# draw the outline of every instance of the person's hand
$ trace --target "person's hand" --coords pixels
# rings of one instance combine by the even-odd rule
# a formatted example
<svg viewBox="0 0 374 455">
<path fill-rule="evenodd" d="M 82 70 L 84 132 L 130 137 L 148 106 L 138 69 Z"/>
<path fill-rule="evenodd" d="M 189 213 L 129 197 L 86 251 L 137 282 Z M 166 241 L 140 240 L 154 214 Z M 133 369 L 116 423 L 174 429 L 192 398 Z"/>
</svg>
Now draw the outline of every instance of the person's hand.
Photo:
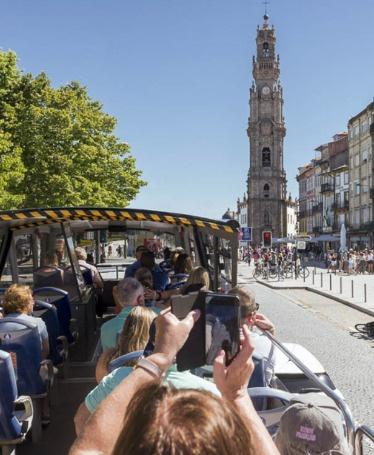
<svg viewBox="0 0 374 455">
<path fill-rule="evenodd" d="M 273 336 L 275 333 L 275 329 L 273 323 L 266 317 L 262 314 L 258 313 L 256 313 L 255 325 L 260 328 L 260 329 L 269 331 Z"/>
<path fill-rule="evenodd" d="M 254 369 L 254 364 L 252 359 L 252 355 L 254 350 L 254 346 L 248 326 L 245 323 L 242 328 L 244 339 L 240 351 L 227 368 L 225 365 L 225 353 L 222 349 L 215 360 L 213 374 L 214 380 L 222 395 L 231 402 L 237 399 L 247 395 L 247 390 L 248 384 Z"/>
<path fill-rule="evenodd" d="M 185 343 L 194 324 L 200 318 L 200 310 L 192 310 L 183 320 L 179 321 L 175 315 L 171 313 L 171 309 L 169 308 L 162 311 L 160 315 L 156 319 L 156 330 L 155 345 L 152 356 L 157 355 L 158 360 L 157 364 L 162 363 L 161 367 L 165 369 L 171 365 L 177 353 Z M 150 355 L 150 360 L 153 360 Z"/>
<path fill-rule="evenodd" d="M 156 292 L 154 290 L 145 287 L 144 290 L 144 298 L 147 300 L 156 300 Z"/>
</svg>

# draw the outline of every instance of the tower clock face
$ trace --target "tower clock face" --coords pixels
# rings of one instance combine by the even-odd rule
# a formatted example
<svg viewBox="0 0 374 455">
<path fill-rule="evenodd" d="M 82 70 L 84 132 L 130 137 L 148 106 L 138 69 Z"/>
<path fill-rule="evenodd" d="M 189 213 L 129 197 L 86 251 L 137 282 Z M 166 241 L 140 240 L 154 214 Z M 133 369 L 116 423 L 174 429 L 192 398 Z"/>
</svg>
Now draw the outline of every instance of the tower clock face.
<svg viewBox="0 0 374 455">
<path fill-rule="evenodd" d="M 268 95 L 270 92 L 270 88 L 266 86 L 264 88 L 263 86 L 262 92 L 264 95 Z"/>
</svg>

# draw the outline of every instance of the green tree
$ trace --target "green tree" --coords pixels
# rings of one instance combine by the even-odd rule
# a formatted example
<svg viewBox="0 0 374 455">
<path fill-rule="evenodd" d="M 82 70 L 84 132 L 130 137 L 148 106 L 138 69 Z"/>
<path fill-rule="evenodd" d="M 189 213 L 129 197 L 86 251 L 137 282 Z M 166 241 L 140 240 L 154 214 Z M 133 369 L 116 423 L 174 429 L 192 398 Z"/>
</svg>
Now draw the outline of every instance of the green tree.
<svg viewBox="0 0 374 455">
<path fill-rule="evenodd" d="M 13 52 L 0 52 L 0 208 L 82 205 L 101 206 L 126 206 L 146 183 L 140 179 L 141 173 L 135 166 L 135 158 L 131 155 L 129 145 L 120 141 L 113 133 L 116 125 L 116 119 L 103 112 L 101 104 L 88 96 L 86 88 L 74 81 L 55 90 L 44 72 L 34 78 L 31 74 L 23 74 L 17 67 L 16 56 Z"/>
</svg>

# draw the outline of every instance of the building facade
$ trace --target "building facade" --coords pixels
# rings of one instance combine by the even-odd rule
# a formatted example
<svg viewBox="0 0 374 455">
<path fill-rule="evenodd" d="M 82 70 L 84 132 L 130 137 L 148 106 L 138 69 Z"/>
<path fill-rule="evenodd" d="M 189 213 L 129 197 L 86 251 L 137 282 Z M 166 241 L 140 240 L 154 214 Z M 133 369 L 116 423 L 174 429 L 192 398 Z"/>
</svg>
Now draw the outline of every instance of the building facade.
<svg viewBox="0 0 374 455">
<path fill-rule="evenodd" d="M 374 197 L 373 172 L 374 128 L 374 101 L 362 111 L 354 117 L 349 120 L 348 125 L 349 163 L 350 224 L 347 234 L 351 247 L 355 247 L 374 246 L 374 228 L 373 201 Z"/>
<path fill-rule="evenodd" d="M 280 69 L 280 57 L 275 55 L 275 46 L 276 40 L 274 27 L 269 27 L 267 14 L 265 16 L 262 28 L 258 27 L 256 40 L 257 54 L 253 59 L 253 82 L 250 91 L 250 114 L 247 131 L 250 145 L 250 167 L 247 180 L 248 208 L 248 225 L 252 227 L 253 243 L 260 243 L 262 239 L 262 231 L 271 231 L 274 238 L 286 237 L 287 233 L 287 206 L 286 202 L 287 182 L 283 162 L 284 155 L 283 146 L 286 131 L 283 113 L 283 92 L 279 81 Z"/>
</svg>

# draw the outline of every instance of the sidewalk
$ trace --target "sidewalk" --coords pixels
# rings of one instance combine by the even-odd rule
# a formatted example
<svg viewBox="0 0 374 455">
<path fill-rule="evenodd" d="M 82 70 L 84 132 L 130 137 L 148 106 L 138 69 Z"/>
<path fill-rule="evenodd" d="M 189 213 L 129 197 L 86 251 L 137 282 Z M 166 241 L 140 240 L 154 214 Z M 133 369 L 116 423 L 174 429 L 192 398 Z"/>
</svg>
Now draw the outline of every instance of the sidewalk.
<svg viewBox="0 0 374 455">
<path fill-rule="evenodd" d="M 281 281 L 270 279 L 268 281 L 261 279 L 257 282 L 273 289 L 303 289 L 320 294 L 354 308 L 367 314 L 374 317 L 374 275 L 348 275 L 342 272 L 330 273 L 319 263 L 319 266 L 312 264 L 305 264 L 308 268 L 310 273 L 308 278 L 301 277 L 285 279 Z M 244 262 L 238 262 L 238 281 L 239 283 L 245 279 L 255 280 L 252 273 L 254 268 L 254 265 L 249 266 Z"/>
</svg>

